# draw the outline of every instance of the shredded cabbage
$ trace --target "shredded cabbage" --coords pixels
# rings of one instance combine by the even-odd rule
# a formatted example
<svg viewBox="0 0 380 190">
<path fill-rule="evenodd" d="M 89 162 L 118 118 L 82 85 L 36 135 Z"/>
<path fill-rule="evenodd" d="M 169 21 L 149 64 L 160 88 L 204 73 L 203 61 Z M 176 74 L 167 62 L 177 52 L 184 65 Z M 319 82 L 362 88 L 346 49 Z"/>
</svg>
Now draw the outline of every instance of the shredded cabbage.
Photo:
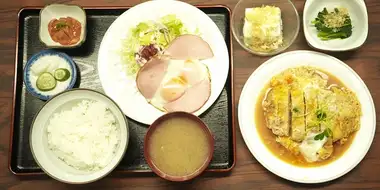
<svg viewBox="0 0 380 190">
<path fill-rule="evenodd" d="M 122 48 L 121 52 L 122 62 L 126 67 L 126 72 L 128 76 L 132 76 L 136 74 L 140 68 L 140 65 L 136 62 L 135 55 L 139 51 L 142 46 L 146 46 L 151 44 L 155 44 L 163 49 L 167 47 L 170 42 L 178 36 L 191 33 L 183 24 L 181 20 L 177 18 L 175 14 L 170 14 L 160 18 L 158 21 L 151 21 L 141 22 L 134 28 L 129 31 L 126 39 L 122 41 Z M 196 35 L 200 35 L 198 28 L 192 33 Z"/>
</svg>

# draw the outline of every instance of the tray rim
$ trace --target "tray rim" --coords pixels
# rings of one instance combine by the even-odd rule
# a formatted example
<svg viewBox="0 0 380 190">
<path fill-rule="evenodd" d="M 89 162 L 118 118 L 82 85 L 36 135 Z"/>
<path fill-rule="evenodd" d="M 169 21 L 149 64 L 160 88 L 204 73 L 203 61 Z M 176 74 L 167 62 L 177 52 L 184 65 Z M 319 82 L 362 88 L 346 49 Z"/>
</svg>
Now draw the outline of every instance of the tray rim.
<svg viewBox="0 0 380 190">
<path fill-rule="evenodd" d="M 8 168 L 10 172 L 17 176 L 26 176 L 47 175 L 43 172 L 28 172 L 22 173 L 14 171 L 11 165 L 12 158 L 12 154 L 15 118 L 16 112 L 15 113 L 16 102 L 17 80 L 18 76 L 17 69 L 18 71 L 19 39 L 19 33 L 20 25 L 19 20 L 22 12 L 28 10 L 38 10 L 43 8 L 45 6 L 27 6 L 20 9 L 17 14 L 17 19 L 15 47 L 14 79 L 13 82 L 12 107 L 11 119 L 10 134 L 9 142 L 8 159 Z M 229 36 L 229 53 L 230 69 L 229 73 L 230 77 L 231 99 L 232 99 L 231 106 L 232 106 L 231 111 L 232 143 L 232 147 L 233 159 L 230 167 L 225 169 L 206 169 L 205 172 L 210 173 L 226 173 L 232 171 L 236 164 L 236 129 L 235 98 L 234 78 L 233 57 L 233 43 L 231 30 L 229 30 L 227 34 L 225 34 Z M 132 8 L 134 6 L 83 6 L 82 8 L 85 10 L 92 10 L 107 9 L 109 10 L 126 9 Z M 229 17 L 229 28 L 231 28 L 231 19 L 232 15 L 231 10 L 228 6 L 221 4 L 211 4 L 209 5 L 193 5 L 199 8 L 223 8 L 227 10 Z M 152 173 L 152 170 L 115 170 L 111 173 L 123 174 L 144 173 Z"/>
</svg>

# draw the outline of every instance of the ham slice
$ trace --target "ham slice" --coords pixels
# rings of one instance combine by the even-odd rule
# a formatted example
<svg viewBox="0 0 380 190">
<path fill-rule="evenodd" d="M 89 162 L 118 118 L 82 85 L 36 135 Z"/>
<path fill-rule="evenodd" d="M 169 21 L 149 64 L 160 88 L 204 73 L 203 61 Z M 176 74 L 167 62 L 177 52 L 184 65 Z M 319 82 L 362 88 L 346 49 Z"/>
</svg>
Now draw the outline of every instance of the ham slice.
<svg viewBox="0 0 380 190">
<path fill-rule="evenodd" d="M 153 97 L 157 90 L 160 86 L 161 81 L 162 81 L 168 67 L 169 61 L 168 59 L 161 59 L 156 57 L 144 64 L 144 65 L 139 71 L 137 75 L 136 80 L 137 87 L 142 95 L 147 99 L 151 99 Z"/>
<path fill-rule="evenodd" d="M 181 97 L 174 101 L 168 103 L 163 107 L 168 111 L 166 112 L 182 111 L 190 113 L 192 113 L 198 110 L 206 103 L 209 98 L 211 94 L 211 84 L 209 79 L 205 79 L 188 89 L 187 90 Z"/>
<path fill-rule="evenodd" d="M 191 59 L 201 59 L 199 60 L 212 58 L 214 55 L 212 50 L 208 43 L 201 38 L 201 37 L 195 35 L 185 34 L 187 35 L 182 35 L 173 40 L 169 45 L 165 52 L 167 54 L 173 59 L 178 59 L 182 60 Z"/>
</svg>

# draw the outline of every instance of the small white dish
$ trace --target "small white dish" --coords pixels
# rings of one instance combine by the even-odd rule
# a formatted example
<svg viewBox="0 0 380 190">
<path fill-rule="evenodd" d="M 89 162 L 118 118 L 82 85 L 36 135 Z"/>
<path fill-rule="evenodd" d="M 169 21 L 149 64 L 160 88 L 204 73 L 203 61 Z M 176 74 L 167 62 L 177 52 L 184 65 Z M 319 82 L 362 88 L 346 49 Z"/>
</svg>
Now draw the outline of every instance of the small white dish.
<svg viewBox="0 0 380 190">
<path fill-rule="evenodd" d="M 239 126 L 244 140 L 251 153 L 263 166 L 273 173 L 285 179 L 296 182 L 303 183 L 320 183 L 330 181 L 343 176 L 357 166 L 367 153 L 372 143 L 376 129 L 376 113 L 373 100 L 368 88 L 356 72 L 343 62 L 331 56 L 321 53 L 310 51 L 292 51 L 275 56 L 264 63 L 252 73 L 243 88 L 240 98 L 238 108 L 238 114 Z M 265 87 L 273 76 L 289 68 L 297 67 L 299 66 L 312 66 L 327 71 L 342 81 L 342 83 L 356 94 L 362 106 L 361 126 L 350 146 L 342 156 L 336 160 L 326 165 L 315 167 L 300 167 L 293 165 L 281 160 L 270 151 L 262 141 L 256 129 L 255 114 L 255 108 L 261 92 Z"/>
<path fill-rule="evenodd" d="M 304 34 L 308 44 L 312 47 L 316 49 L 328 51 L 347 51 L 356 49 L 362 46 L 365 42 L 367 38 L 368 34 L 368 15 L 366 6 L 364 0 L 306 0 L 303 13 L 303 24 Z M 352 34 L 349 38 L 343 39 L 336 39 L 327 41 L 323 41 L 318 38 L 317 33 L 317 29 L 310 23 L 317 17 L 318 13 L 326 7 L 330 13 L 335 7 L 343 7 L 347 8 L 350 16 L 353 28 L 352 30 Z"/>
<path fill-rule="evenodd" d="M 48 101 L 39 111 L 34 118 L 30 131 L 30 145 L 33 157 L 42 170 L 51 177 L 61 182 L 73 184 L 81 184 L 93 182 L 104 177 L 114 169 L 122 159 L 127 149 L 129 138 L 129 132 L 127 120 L 125 116 L 113 100 L 97 91 L 85 89 L 77 89 L 66 91 L 57 95 Z M 113 156 L 109 163 L 103 168 L 96 171 L 90 172 L 78 170 L 68 165 L 57 157 L 48 147 L 47 126 L 49 125 L 49 121 L 53 114 L 63 110 L 68 110 L 81 101 L 82 100 L 93 100 L 105 103 L 116 119 L 116 125 L 118 125 L 120 133 L 120 140 Z"/>
<path fill-rule="evenodd" d="M 42 9 L 40 12 L 40 18 L 39 35 L 40 41 L 48 47 L 55 48 L 72 48 L 80 46 L 86 39 L 86 14 L 84 10 L 79 6 L 74 5 L 54 4 L 50 4 Z M 80 40 L 76 44 L 68 45 L 62 45 L 54 41 L 51 37 L 49 33 L 48 27 L 49 23 L 52 19 L 58 19 L 63 17 L 71 17 L 75 19 L 81 23 L 81 29 Z"/>
</svg>

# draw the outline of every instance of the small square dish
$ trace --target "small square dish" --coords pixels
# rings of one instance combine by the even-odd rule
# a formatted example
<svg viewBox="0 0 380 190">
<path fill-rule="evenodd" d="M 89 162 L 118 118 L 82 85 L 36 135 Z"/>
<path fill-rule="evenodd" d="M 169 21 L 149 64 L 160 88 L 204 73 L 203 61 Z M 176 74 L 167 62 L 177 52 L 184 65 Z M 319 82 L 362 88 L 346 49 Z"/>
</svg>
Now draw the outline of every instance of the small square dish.
<svg viewBox="0 0 380 190">
<path fill-rule="evenodd" d="M 364 0 L 307 0 L 304 7 L 303 18 L 303 24 L 304 34 L 308 44 L 313 48 L 326 51 L 347 51 L 359 48 L 365 43 L 368 33 L 368 14 Z M 318 31 L 316 25 L 312 23 L 318 18 L 321 25 L 320 31 Z M 347 12 L 350 19 L 347 19 Z M 331 31 L 335 31 L 333 35 Z M 325 27 L 327 26 L 333 26 L 331 27 Z M 326 19 L 331 19 L 327 21 Z"/>
<path fill-rule="evenodd" d="M 86 13 L 81 7 L 74 5 L 55 4 L 51 4 L 43 8 L 40 12 L 40 18 L 39 35 L 40 41 L 48 47 L 53 48 L 72 48 L 80 46 L 85 40 L 86 36 Z"/>
</svg>

